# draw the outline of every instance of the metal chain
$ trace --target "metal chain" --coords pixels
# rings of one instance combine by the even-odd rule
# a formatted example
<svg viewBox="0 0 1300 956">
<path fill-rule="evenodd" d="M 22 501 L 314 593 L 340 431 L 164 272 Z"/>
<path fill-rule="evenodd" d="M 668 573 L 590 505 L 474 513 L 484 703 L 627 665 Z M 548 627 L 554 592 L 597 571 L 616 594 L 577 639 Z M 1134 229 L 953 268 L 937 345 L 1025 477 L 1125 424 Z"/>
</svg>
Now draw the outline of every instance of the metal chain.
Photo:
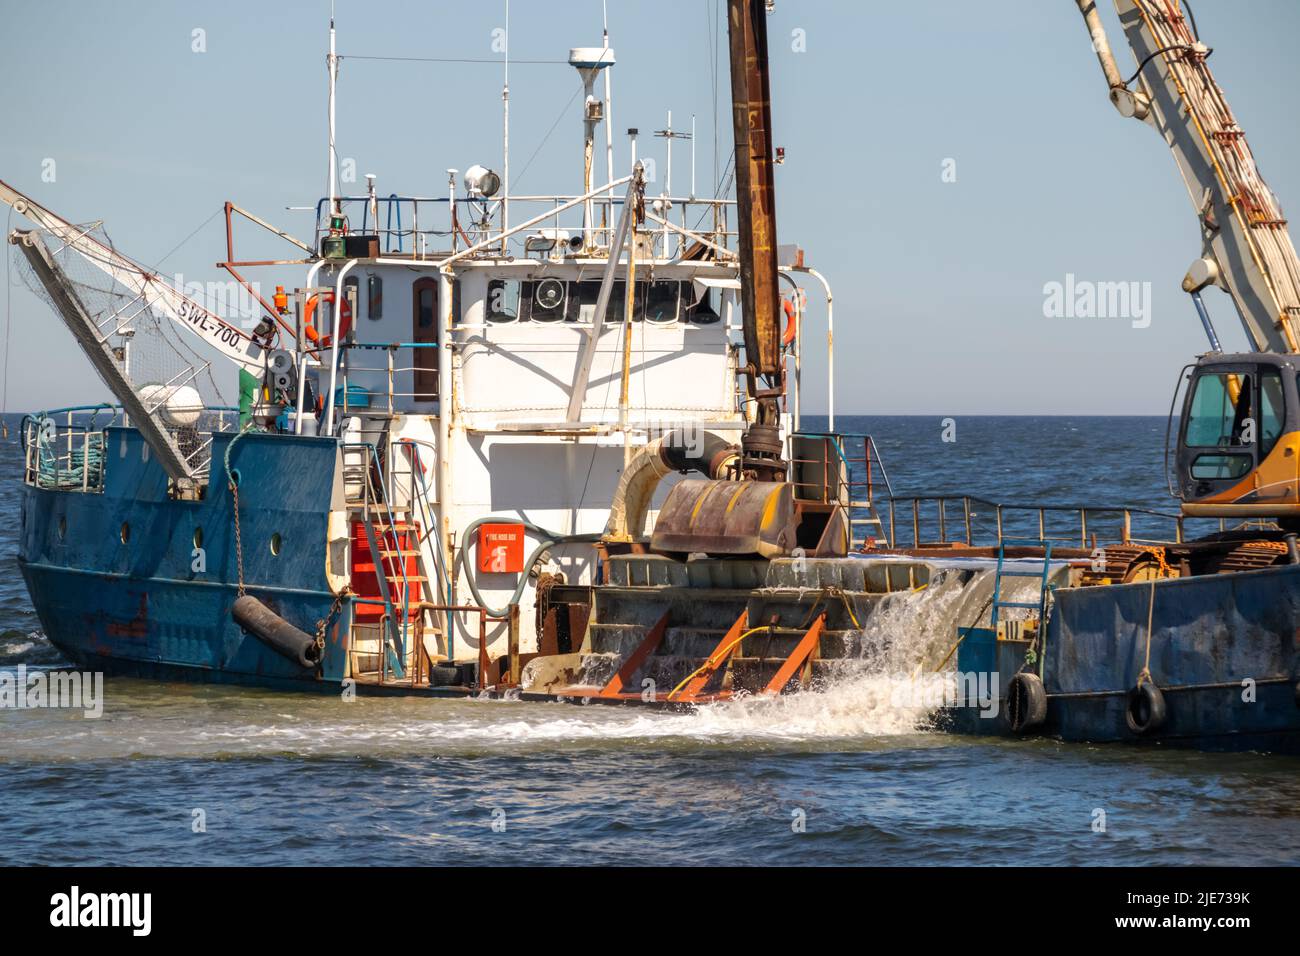
<svg viewBox="0 0 1300 956">
<path fill-rule="evenodd" d="M 239 499 L 237 482 L 232 478 L 228 481 L 233 501 L 234 523 L 234 532 L 237 562 L 238 582 L 238 588 L 237 592 L 240 597 L 244 596 L 246 592 L 244 580 L 244 571 L 240 520 L 239 511 Z"/>
<path fill-rule="evenodd" d="M 328 622 L 341 608 L 342 604 L 346 597 L 354 593 L 349 585 L 344 585 L 335 598 L 326 616 L 317 621 L 315 632 L 315 645 L 323 651 L 325 644 L 325 633 Z"/>
<path fill-rule="evenodd" d="M 243 597 L 245 593 L 243 558 L 239 506 L 238 482 L 236 476 L 237 472 L 231 467 L 231 457 L 235 446 L 253 426 L 251 418 L 230 441 L 225 449 L 224 462 L 228 484 L 232 496 L 238 579 L 238 596 Z"/>
</svg>

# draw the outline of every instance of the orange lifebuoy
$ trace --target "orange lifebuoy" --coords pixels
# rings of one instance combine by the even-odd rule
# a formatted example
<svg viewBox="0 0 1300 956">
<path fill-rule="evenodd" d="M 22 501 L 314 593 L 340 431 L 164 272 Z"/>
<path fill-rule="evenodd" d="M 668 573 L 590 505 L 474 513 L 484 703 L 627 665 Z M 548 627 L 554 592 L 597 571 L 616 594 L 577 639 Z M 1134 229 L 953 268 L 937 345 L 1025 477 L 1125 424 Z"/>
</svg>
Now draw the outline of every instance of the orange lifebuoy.
<svg viewBox="0 0 1300 956">
<path fill-rule="evenodd" d="M 307 299 L 304 315 L 304 333 L 309 341 L 318 345 L 322 348 L 328 348 L 331 344 L 331 335 L 318 333 L 313 324 L 313 319 L 320 295 L 313 295 Z M 345 338 L 351 329 L 352 321 L 352 311 L 348 300 L 344 298 L 339 319 L 339 330 L 340 338 Z M 327 292 L 322 295 L 326 302 L 332 305 L 335 301 L 335 293 Z"/>
<path fill-rule="evenodd" d="M 782 305 L 786 318 L 786 326 L 782 341 L 782 347 L 790 346 L 795 340 L 797 335 L 797 324 L 794 306 L 792 302 L 788 299 L 782 299 Z"/>
</svg>

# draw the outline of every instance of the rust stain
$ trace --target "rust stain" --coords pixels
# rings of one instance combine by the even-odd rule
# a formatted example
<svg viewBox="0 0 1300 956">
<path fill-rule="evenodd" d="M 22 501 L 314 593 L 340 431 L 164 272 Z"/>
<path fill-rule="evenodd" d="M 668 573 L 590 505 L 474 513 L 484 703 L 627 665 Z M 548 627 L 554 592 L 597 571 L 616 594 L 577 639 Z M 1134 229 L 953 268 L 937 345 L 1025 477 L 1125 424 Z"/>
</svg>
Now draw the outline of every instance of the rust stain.
<svg viewBox="0 0 1300 956">
<path fill-rule="evenodd" d="M 140 592 L 139 597 L 139 605 L 135 616 L 125 623 L 116 621 L 110 619 L 106 625 L 106 634 L 111 637 L 119 637 L 134 640 L 145 640 L 148 635 L 148 597 L 147 592 Z"/>
</svg>

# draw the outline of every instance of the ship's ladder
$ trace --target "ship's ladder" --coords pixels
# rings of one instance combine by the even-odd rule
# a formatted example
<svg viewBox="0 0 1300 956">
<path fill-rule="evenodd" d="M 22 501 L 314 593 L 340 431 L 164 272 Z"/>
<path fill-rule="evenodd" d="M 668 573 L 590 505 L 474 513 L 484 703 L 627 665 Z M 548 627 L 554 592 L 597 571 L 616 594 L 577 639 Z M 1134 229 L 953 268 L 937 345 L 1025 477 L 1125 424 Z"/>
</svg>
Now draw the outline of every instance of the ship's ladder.
<svg viewBox="0 0 1300 956">
<path fill-rule="evenodd" d="M 425 675 L 425 667 L 447 659 L 437 649 L 444 635 L 439 618 L 427 609 L 437 602 L 423 555 L 421 525 L 412 501 L 391 502 L 383 474 L 375 460 L 373 444 L 361 444 L 362 455 L 345 455 L 344 480 L 353 527 L 352 552 L 353 590 L 372 598 L 359 604 L 354 640 L 354 675 L 360 680 L 381 683 L 418 683 Z M 381 619 L 375 623 L 373 610 L 382 601 Z"/>
<path fill-rule="evenodd" d="M 996 632 L 1001 610 L 1012 608 L 1037 611 L 1040 630 L 1046 622 L 1047 605 L 1050 594 L 1049 581 L 1051 569 L 1052 542 L 1046 539 L 1001 538 L 998 545 L 993 597 L 991 604 L 991 628 Z M 1037 578 L 1039 583 L 1038 599 L 1032 601 L 1018 600 L 1007 600 L 1002 597 L 1003 579 L 1012 577 Z M 1007 546 L 1040 548 L 1043 552 L 1040 567 L 1027 567 L 1007 564 L 1006 551 Z"/>
<path fill-rule="evenodd" d="M 848 515 L 850 550 L 863 550 L 869 538 L 888 541 L 885 525 L 875 505 L 876 478 L 875 473 L 878 469 L 888 488 L 888 479 L 884 472 L 872 440 L 869 435 L 845 433 L 838 436 L 833 443 L 846 475 L 842 491 L 843 503 Z"/>
</svg>

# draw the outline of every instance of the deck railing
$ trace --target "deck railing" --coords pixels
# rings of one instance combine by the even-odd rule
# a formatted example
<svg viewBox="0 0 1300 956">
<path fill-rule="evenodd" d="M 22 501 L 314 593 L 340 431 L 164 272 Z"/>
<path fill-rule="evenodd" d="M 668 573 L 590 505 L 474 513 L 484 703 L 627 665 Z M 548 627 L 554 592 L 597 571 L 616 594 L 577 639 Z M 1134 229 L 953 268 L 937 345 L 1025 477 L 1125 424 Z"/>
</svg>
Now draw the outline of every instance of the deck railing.
<svg viewBox="0 0 1300 956">
<path fill-rule="evenodd" d="M 1035 536 L 1038 540 L 1090 550 L 1095 520 L 1106 516 L 1119 521 L 1119 541 L 1126 544 L 1165 544 L 1172 539 L 1139 537 L 1134 534 L 1134 518 L 1147 525 L 1168 523 L 1174 543 L 1184 541 L 1184 517 L 1180 514 L 1139 507 L 1076 504 L 1004 503 L 969 495 L 919 495 L 891 497 L 889 501 L 889 543 L 891 547 L 949 546 L 957 544 L 973 547 L 988 546 L 997 547 L 1005 538 Z M 905 531 L 910 518 L 910 541 L 899 542 L 900 520 Z M 1061 516 L 1069 516 L 1071 527 L 1067 533 L 1061 530 Z M 980 540 L 980 531 L 991 534 L 990 539 Z M 925 536 L 927 528 L 937 531 L 937 536 Z"/>
<path fill-rule="evenodd" d="M 450 211 L 451 197 L 389 196 L 343 196 L 336 201 L 351 234 L 378 236 L 380 256 L 410 257 L 418 260 L 435 259 L 501 235 L 502 204 L 500 199 L 456 198 L 454 221 Z M 646 196 L 647 220 L 639 232 L 648 247 L 637 254 L 651 253 L 655 259 L 677 258 L 699 237 L 734 255 L 738 233 L 729 227 L 729 210 L 735 200 L 655 196 L 651 183 Z M 502 251 L 514 256 L 536 252 L 527 246 L 541 230 L 567 233 L 571 237 L 583 238 L 583 206 L 561 209 L 576 197 L 565 195 L 510 196 L 511 222 L 521 222 L 545 213 L 548 207 L 555 209 L 555 215 L 538 224 L 537 229 L 508 238 Z M 588 233 L 592 247 L 609 247 L 623 203 L 622 197 L 601 197 L 592 200 L 593 221 Z M 320 251 L 322 239 L 329 234 L 328 198 L 321 198 L 316 205 L 315 250 Z"/>
<path fill-rule="evenodd" d="M 405 342 L 387 343 L 352 342 L 341 345 L 338 382 L 334 401 L 340 415 L 346 415 L 353 411 L 384 412 L 391 416 L 398 411 L 408 411 L 414 403 L 434 403 L 438 401 L 438 344 Z"/>
<path fill-rule="evenodd" d="M 24 482 L 37 487 L 71 491 L 97 492 L 103 489 L 104 471 L 105 430 L 111 426 L 128 423 L 121 405 L 102 404 L 74 406 L 33 413 L 24 417 L 20 425 L 20 436 L 24 457 Z M 237 410 L 229 407 L 205 408 L 194 426 L 168 428 L 172 438 L 197 477 L 205 478 L 210 470 L 212 433 L 233 430 L 237 422 Z"/>
</svg>

